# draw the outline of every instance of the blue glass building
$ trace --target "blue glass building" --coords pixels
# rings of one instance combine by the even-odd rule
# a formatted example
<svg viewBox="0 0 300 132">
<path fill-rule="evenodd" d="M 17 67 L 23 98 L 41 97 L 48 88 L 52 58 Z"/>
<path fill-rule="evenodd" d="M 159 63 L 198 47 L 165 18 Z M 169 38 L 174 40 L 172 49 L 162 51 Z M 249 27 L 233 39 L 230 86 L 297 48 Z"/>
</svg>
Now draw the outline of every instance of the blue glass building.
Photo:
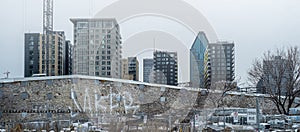
<svg viewBox="0 0 300 132">
<path fill-rule="evenodd" d="M 209 42 L 204 32 L 199 32 L 194 41 L 192 47 L 191 45 L 190 54 L 190 86 L 193 87 L 204 87 L 204 60 L 205 56 L 206 48 Z"/>
</svg>

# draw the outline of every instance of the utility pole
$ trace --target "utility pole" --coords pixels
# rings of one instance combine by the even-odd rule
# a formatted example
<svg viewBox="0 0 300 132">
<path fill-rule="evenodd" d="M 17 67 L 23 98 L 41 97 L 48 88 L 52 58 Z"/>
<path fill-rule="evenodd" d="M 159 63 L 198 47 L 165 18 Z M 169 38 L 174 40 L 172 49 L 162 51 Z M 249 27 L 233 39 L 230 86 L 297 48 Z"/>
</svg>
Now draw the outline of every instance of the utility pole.
<svg viewBox="0 0 300 132">
<path fill-rule="evenodd" d="M 225 109 L 223 105 L 223 129 L 225 132 L 225 127 L 226 129 L 225 125 L 226 119 L 225 121 L 226 118 L 225 113 Z"/>
<path fill-rule="evenodd" d="M 10 72 L 7 71 L 7 72 L 2 73 L 6 75 L 5 79 L 7 79 L 9 76 Z"/>
<path fill-rule="evenodd" d="M 196 130 L 195 123 L 195 118 L 196 112 L 197 111 L 193 110 L 193 132 L 196 132 L 195 128 Z"/>
<path fill-rule="evenodd" d="M 256 122 L 258 131 L 261 131 L 259 129 L 260 125 L 259 114 L 259 97 L 256 97 Z"/>
</svg>

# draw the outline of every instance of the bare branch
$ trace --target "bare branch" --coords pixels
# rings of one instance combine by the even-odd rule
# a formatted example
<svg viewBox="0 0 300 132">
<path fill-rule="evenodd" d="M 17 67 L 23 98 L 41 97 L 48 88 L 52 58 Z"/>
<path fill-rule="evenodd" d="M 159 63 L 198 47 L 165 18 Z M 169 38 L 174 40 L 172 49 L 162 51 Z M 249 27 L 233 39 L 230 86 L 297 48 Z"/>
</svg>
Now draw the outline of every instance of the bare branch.
<svg viewBox="0 0 300 132">
<path fill-rule="evenodd" d="M 299 47 L 295 46 L 294 47 L 282 48 L 275 50 L 275 52 L 269 51 L 263 54 L 262 61 L 256 59 L 248 73 L 249 77 L 248 78 L 255 86 L 261 80 L 267 94 L 269 94 L 271 99 L 275 104 L 277 108 L 279 113 L 288 114 L 289 110 L 293 105 L 295 98 L 300 95 L 300 56 Z"/>
</svg>

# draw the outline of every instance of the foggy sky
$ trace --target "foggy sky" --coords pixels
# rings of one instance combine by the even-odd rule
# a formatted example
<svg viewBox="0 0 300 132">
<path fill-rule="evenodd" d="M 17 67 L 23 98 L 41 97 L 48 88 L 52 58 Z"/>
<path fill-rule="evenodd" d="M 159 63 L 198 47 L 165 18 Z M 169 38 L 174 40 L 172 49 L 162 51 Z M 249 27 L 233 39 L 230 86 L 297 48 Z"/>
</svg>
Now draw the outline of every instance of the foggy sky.
<svg viewBox="0 0 300 132">
<path fill-rule="evenodd" d="M 260 57 L 264 51 L 289 45 L 300 45 L 300 1 L 296 0 L 210 0 L 185 0 L 204 15 L 213 27 L 220 40 L 229 40 L 235 42 L 236 66 L 236 77 L 242 77 L 243 83 L 246 79 L 247 75 L 246 73 L 250 67 L 252 62 L 255 58 Z M 0 15 L 1 19 L 0 28 L 0 55 L 0 78 L 4 77 L 3 71 L 11 71 L 10 77 L 22 77 L 24 68 L 24 33 L 29 32 L 42 32 L 42 0 L 2 0 L 0 6 Z M 72 25 L 68 18 L 92 17 L 100 10 L 116 0 L 55 0 L 54 9 L 54 30 L 62 30 L 66 32 L 67 39 L 73 41 L 72 35 Z M 183 79 L 178 81 L 187 81 Z"/>
</svg>

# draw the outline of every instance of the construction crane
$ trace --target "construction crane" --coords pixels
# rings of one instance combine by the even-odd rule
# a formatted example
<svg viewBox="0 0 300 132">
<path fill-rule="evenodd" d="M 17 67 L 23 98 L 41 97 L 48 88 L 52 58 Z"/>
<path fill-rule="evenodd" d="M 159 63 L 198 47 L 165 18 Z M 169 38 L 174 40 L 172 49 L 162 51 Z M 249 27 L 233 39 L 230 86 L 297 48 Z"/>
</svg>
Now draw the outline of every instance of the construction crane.
<svg viewBox="0 0 300 132">
<path fill-rule="evenodd" d="M 49 49 L 52 44 L 53 24 L 53 0 L 43 0 L 43 48 L 43 52 L 42 52 L 44 59 L 42 62 L 42 64 L 44 67 L 42 71 L 44 73 L 47 75 L 49 75 L 49 71 L 48 71 L 50 66 L 52 57 L 50 56 Z"/>
</svg>

